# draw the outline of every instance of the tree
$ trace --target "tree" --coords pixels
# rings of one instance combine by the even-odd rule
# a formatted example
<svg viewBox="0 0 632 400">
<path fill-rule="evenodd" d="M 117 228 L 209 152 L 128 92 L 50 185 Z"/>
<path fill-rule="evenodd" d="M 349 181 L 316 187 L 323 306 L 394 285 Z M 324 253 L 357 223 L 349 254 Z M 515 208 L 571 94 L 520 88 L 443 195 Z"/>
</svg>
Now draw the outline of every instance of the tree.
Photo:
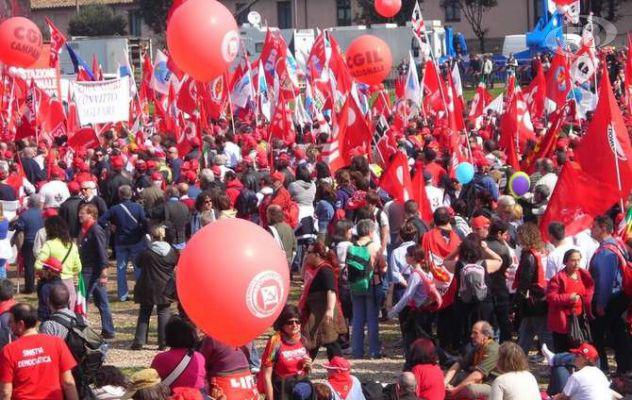
<svg viewBox="0 0 632 400">
<path fill-rule="evenodd" d="M 588 12 L 593 12 L 595 16 L 604 18 L 612 22 L 619 20 L 622 16 L 621 11 L 620 13 L 619 8 L 623 3 L 631 1 L 629 0 L 581 0 L 581 10 L 582 14 L 588 14 Z"/>
<path fill-rule="evenodd" d="M 497 5 L 497 0 L 458 0 L 458 3 L 466 19 L 470 25 L 476 37 L 478 38 L 481 52 L 485 52 L 485 37 L 488 32 L 488 28 L 484 26 L 483 19 L 484 13 L 485 13 Z"/>
<path fill-rule="evenodd" d="M 402 1 L 402 6 L 400 12 L 392 18 L 385 18 L 378 14 L 375 10 L 374 0 L 358 0 L 358 4 L 360 11 L 360 13 L 356 15 L 354 21 L 359 24 L 363 24 L 369 26 L 372 24 L 383 23 L 396 23 L 399 25 L 404 25 L 411 20 L 411 16 L 415 5 L 415 0 L 406 0 Z M 420 5 L 424 0 L 420 0 Z"/>
<path fill-rule="evenodd" d="M 155 33 L 160 34 L 166 30 L 167 18 L 170 9 L 173 2 L 173 0 L 138 0 L 138 3 L 141 14 L 145 22 Z"/>
<path fill-rule="evenodd" d="M 101 4 L 91 4 L 81 7 L 80 12 L 72 16 L 69 22 L 69 34 L 72 36 L 102 36 L 125 35 L 127 23 L 123 16 L 115 14 L 111 7 Z"/>
</svg>

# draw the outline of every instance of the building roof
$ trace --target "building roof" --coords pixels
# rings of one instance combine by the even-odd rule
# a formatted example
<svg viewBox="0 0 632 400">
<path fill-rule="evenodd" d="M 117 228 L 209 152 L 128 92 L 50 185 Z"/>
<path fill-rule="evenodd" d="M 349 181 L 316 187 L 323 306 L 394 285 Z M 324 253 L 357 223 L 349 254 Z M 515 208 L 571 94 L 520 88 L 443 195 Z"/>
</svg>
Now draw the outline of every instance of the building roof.
<svg viewBox="0 0 632 400">
<path fill-rule="evenodd" d="M 43 9 L 59 8 L 74 7 L 76 6 L 76 0 L 31 0 L 30 2 L 32 10 Z M 130 4 L 134 2 L 134 0 L 78 0 L 79 5 L 96 4 L 94 3 L 105 4 Z"/>
</svg>

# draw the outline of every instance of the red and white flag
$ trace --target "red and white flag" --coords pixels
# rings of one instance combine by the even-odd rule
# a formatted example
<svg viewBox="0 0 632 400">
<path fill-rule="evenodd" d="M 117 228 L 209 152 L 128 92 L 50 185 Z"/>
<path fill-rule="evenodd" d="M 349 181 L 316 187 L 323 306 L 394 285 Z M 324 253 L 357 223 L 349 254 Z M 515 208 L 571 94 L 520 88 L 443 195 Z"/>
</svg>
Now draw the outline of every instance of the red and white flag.
<svg viewBox="0 0 632 400">
<path fill-rule="evenodd" d="M 48 26 L 50 33 L 50 51 L 49 66 L 52 68 L 56 68 L 59 62 L 59 55 L 63 46 L 66 42 L 66 39 L 62 32 L 58 29 L 48 17 L 45 17 L 45 20 Z"/>
<path fill-rule="evenodd" d="M 383 173 L 380 178 L 380 187 L 390 194 L 395 201 L 402 203 L 414 198 L 413 197 L 413 187 L 411 179 L 407 156 L 401 152 L 397 152 L 388 167 Z"/>
</svg>

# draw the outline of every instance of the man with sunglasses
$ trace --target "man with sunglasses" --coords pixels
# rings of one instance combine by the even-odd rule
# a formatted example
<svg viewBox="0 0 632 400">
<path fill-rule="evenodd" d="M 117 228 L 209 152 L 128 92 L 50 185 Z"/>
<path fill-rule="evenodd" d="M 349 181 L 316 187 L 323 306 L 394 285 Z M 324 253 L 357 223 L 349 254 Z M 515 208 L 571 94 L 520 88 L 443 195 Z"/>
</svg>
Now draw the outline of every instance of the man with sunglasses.
<svg viewBox="0 0 632 400">
<path fill-rule="evenodd" d="M 82 199 L 81 205 L 86 204 L 92 204 L 96 206 L 99 214 L 99 217 L 105 214 L 108 208 L 105 200 L 96 194 L 96 182 L 89 180 L 81 182 L 80 190 L 80 195 Z"/>
</svg>

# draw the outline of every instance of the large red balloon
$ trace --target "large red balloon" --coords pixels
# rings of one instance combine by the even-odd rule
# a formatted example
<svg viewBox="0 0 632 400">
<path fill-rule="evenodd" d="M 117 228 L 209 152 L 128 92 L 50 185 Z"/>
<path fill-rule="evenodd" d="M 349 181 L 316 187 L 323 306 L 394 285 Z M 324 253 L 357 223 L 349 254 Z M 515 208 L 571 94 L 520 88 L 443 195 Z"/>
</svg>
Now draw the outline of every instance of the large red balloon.
<svg viewBox="0 0 632 400">
<path fill-rule="evenodd" d="M 5 64 L 20 67 L 28 67 L 32 65 L 39 59 L 42 49 L 43 44 L 41 32 L 37 25 L 28 19 L 23 17 L 13 17 L 6 20 L 0 24 L 0 61 Z"/>
<path fill-rule="evenodd" d="M 354 40 L 350 45 L 346 52 L 347 62 L 351 73 L 355 78 L 364 83 L 371 85 L 378 85 L 387 77 L 391 70 L 392 66 L 392 56 L 388 44 L 378 37 L 371 35 L 362 35 Z"/>
<path fill-rule="evenodd" d="M 167 29 L 167 42 L 170 55 L 180 69 L 196 80 L 204 82 L 211 81 L 225 72 L 238 54 L 240 40 L 236 22 L 230 11 L 216 0 L 187 0 L 177 7 L 170 17 Z"/>
<path fill-rule="evenodd" d="M 280 313 L 287 299 L 289 288 L 289 270 L 286 257 L 272 235 L 254 223 L 240 219 L 222 219 L 208 225 L 193 236 L 181 254 L 177 268 L 177 289 L 179 299 L 189 317 L 207 334 L 223 342 L 236 346 L 241 346 L 253 340 L 271 326 Z"/>
<path fill-rule="evenodd" d="M 401 7 L 401 0 L 375 0 L 375 8 L 378 13 L 383 17 L 390 18 L 396 15 L 400 11 Z"/>
</svg>

